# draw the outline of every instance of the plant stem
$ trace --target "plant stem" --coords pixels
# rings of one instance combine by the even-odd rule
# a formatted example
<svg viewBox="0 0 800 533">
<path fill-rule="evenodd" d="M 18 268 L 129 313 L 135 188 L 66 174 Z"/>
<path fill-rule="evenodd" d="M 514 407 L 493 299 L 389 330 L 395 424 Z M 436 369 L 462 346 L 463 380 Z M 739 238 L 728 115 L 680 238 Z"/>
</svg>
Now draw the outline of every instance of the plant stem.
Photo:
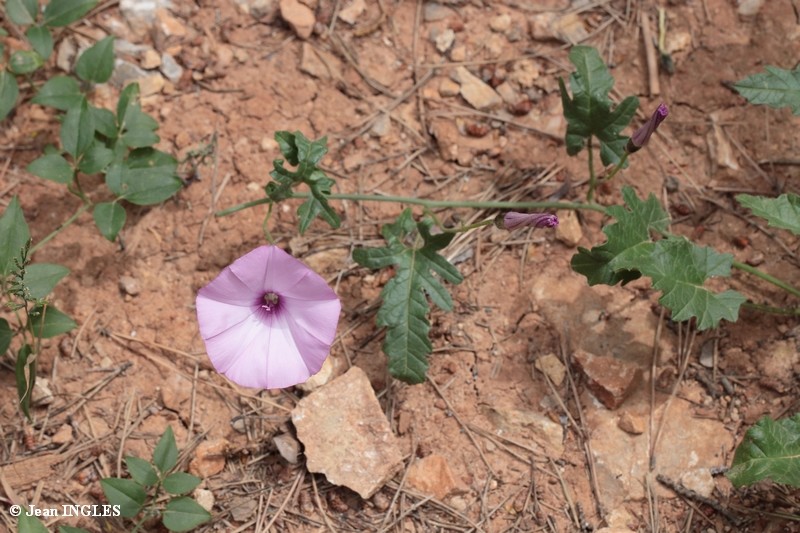
<svg viewBox="0 0 800 533">
<path fill-rule="evenodd" d="M 624 152 L 623 155 L 617 165 L 613 169 L 608 176 L 605 177 L 600 181 L 605 182 L 611 180 L 623 167 L 628 157 L 628 152 Z"/>
<path fill-rule="evenodd" d="M 592 136 L 590 135 L 587 142 L 588 156 L 589 184 L 589 188 L 587 194 L 587 202 L 592 202 L 596 185 L 596 178 L 594 170 Z"/>
<path fill-rule="evenodd" d="M 760 312 L 783 315 L 790 316 L 800 316 L 800 308 L 783 308 L 760 304 L 749 301 L 745 301 L 741 306 L 744 307 L 755 310 Z"/>
<path fill-rule="evenodd" d="M 593 203 L 571 202 L 554 202 L 550 201 L 538 202 L 471 201 L 447 200 L 432 200 L 401 196 L 341 193 L 326 195 L 327 200 L 340 200 L 363 201 L 388 202 L 422 206 L 430 209 L 447 208 L 501 209 L 560 209 L 589 210 L 606 213 L 606 207 Z M 257 200 L 241 204 L 216 213 L 217 216 L 225 216 L 246 208 L 271 202 L 268 197 Z M 310 193 L 298 192 L 293 194 L 291 198 L 305 199 L 310 197 Z"/>
<path fill-rule="evenodd" d="M 733 267 L 756 276 L 772 284 L 797 297 L 800 298 L 800 290 L 775 277 L 747 264 L 734 260 L 732 264 Z"/>
<path fill-rule="evenodd" d="M 56 236 L 64 229 L 74 222 L 82 214 L 92 207 L 92 204 L 88 203 L 84 203 L 71 217 L 64 222 L 55 230 L 41 240 L 36 245 L 32 246 L 29 253 L 33 255 L 37 250 Z"/>
<path fill-rule="evenodd" d="M 466 226 L 462 226 L 453 228 L 442 228 L 444 232 L 449 233 L 459 233 L 464 232 L 481 227 L 490 225 L 494 223 L 494 219 L 490 219 L 474 223 Z"/>
</svg>

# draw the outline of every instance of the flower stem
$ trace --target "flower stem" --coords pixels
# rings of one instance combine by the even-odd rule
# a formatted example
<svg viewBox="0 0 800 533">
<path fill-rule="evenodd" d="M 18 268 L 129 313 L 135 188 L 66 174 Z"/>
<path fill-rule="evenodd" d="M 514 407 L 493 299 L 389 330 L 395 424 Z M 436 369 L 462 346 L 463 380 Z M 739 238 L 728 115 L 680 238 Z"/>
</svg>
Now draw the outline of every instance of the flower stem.
<svg viewBox="0 0 800 533">
<path fill-rule="evenodd" d="M 605 182 L 610 180 L 618 173 L 620 169 L 622 169 L 628 157 L 628 152 L 624 152 L 623 155 L 618 163 L 612 170 L 608 175 L 602 178 L 601 182 Z"/>
<path fill-rule="evenodd" d="M 784 308 L 755 303 L 750 301 L 746 301 L 741 305 L 744 307 L 755 310 L 760 312 L 774 314 L 790 316 L 800 316 L 800 308 Z"/>
<path fill-rule="evenodd" d="M 800 298 L 800 290 L 775 277 L 747 264 L 734 260 L 732 264 L 733 267 L 758 277 L 772 284 L 797 297 Z"/>
<path fill-rule="evenodd" d="M 593 201 L 595 186 L 596 188 L 596 178 L 594 170 L 592 136 L 590 135 L 587 142 L 588 158 L 589 182 L 589 188 L 587 194 L 587 202 L 591 202 Z"/>
<path fill-rule="evenodd" d="M 483 221 L 474 223 L 469 225 L 452 228 L 442 228 L 444 232 L 449 233 L 458 233 L 470 231 L 470 230 L 490 225 L 494 223 L 494 219 L 489 219 Z"/>
<path fill-rule="evenodd" d="M 32 254 L 56 236 L 63 230 L 74 222 L 82 214 L 92 207 L 92 203 L 84 203 L 73 215 L 52 232 L 46 236 L 34 246 L 32 246 L 29 253 Z"/>
<path fill-rule="evenodd" d="M 449 208 L 498 209 L 559 209 L 590 210 L 606 214 L 606 207 L 595 203 L 569 202 L 540 201 L 522 202 L 487 201 L 439 200 L 432 200 L 419 198 L 387 195 L 355 194 L 341 193 L 326 195 L 327 200 L 340 200 L 363 201 L 388 202 L 422 206 L 430 209 Z M 268 197 L 236 206 L 217 213 L 217 216 L 224 216 L 244 208 L 269 202 Z M 304 199 L 309 198 L 310 194 L 302 192 L 294 192 L 291 198 Z"/>
</svg>

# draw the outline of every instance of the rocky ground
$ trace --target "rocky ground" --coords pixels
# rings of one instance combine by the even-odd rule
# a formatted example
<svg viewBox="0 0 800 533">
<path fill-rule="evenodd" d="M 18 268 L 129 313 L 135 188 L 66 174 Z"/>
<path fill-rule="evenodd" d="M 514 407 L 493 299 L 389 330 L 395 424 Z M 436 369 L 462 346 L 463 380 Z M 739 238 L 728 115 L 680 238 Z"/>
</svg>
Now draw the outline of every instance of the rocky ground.
<svg viewBox="0 0 800 533">
<path fill-rule="evenodd" d="M 507 232 L 490 226 L 458 237 L 444 252 L 466 279 L 451 288 L 456 310 L 431 314 L 434 349 L 427 383 L 409 386 L 389 377 L 374 316 L 388 274 L 361 269 L 350 257 L 354 246 L 380 246 L 380 225 L 392 221 L 404 206 L 384 203 L 335 203 L 344 223 L 337 231 L 318 221 L 300 238 L 293 204 L 276 208 L 268 227 L 277 243 L 324 276 L 341 296 L 343 312 L 329 364 L 315 382 L 291 390 L 262 392 L 237 388 L 213 371 L 199 336 L 194 311 L 195 292 L 235 259 L 263 242 L 264 206 L 217 219 L 218 210 L 259 198 L 278 149 L 275 130 L 299 130 L 312 139 L 327 135 L 330 152 L 322 164 L 339 191 L 488 200 L 584 199 L 586 157 L 568 158 L 557 78 L 569 76 L 568 46 L 578 43 L 596 46 L 617 80 L 612 97 L 640 96 L 639 123 L 663 100 L 672 113 L 650 145 L 597 198 L 603 204 L 619 202 L 621 184 L 658 197 L 673 216 L 673 230 L 788 280 L 797 280 L 797 239 L 761 226 L 735 205 L 732 194 L 798 192 L 796 120 L 789 111 L 750 106 L 729 85 L 771 64 L 792 68 L 800 51 L 800 23 L 792 1 L 569 1 L 255 0 L 120 2 L 100 5 L 86 21 L 60 34 L 48 72 L 70 71 L 77 51 L 106 35 L 115 35 L 119 61 L 111 82 L 93 90 L 95 104 L 112 106 L 123 83 L 140 82 L 145 110 L 159 118 L 160 149 L 183 156 L 204 151 L 210 155 L 174 199 L 154 208 L 132 208 L 120 244 L 104 241 L 86 215 L 37 253 L 36 261 L 66 264 L 72 273 L 55 291 L 54 304 L 78 320 L 79 330 L 44 347 L 33 427 L 18 413 L 13 372 L 0 372 L 2 443 L 0 482 L 6 500 L 52 505 L 102 502 L 99 478 L 123 474 L 122 456 L 148 457 L 167 424 L 173 428 L 187 469 L 204 480 L 196 496 L 214 516 L 202 530 L 237 531 L 691 531 L 789 531 L 796 527 L 797 493 L 769 483 L 737 490 L 720 474 L 747 428 L 763 415 L 780 417 L 797 412 L 797 320 L 743 311 L 738 322 L 701 335 L 665 319 L 654 292 L 643 279 L 622 287 L 591 287 L 568 266 L 576 247 L 603 242 L 598 214 L 561 212 L 559 229 Z M 51 232 L 80 205 L 59 186 L 33 177 L 23 169 L 49 143 L 57 142 L 55 117 L 47 109 L 23 104 L 0 130 L 3 205 L 18 195 L 36 241 Z M 658 36 L 658 7 L 665 9 L 665 44 L 675 71 L 648 71 L 644 31 Z M 735 274 L 729 284 L 756 302 L 796 306 L 786 295 L 746 275 Z M 467 223 L 496 214 L 459 209 L 436 213 L 446 223 Z M 330 429 L 352 438 L 332 448 Z M 84 519 L 65 523 L 100 531 L 100 525 Z M 90 194 L 103 195 L 99 179 L 87 186 Z M 2 524 L 15 527 L 3 508 Z"/>
</svg>

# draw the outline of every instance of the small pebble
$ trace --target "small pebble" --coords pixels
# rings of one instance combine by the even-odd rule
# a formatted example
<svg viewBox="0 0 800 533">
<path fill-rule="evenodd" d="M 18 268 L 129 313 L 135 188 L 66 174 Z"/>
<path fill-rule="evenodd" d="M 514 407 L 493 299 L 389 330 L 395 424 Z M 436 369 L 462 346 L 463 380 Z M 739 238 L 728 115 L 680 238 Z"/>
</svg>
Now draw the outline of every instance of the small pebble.
<svg viewBox="0 0 800 533">
<path fill-rule="evenodd" d="M 121 276 L 119 280 L 119 287 L 122 292 L 128 295 L 133 296 L 137 296 L 140 292 L 140 288 L 138 280 L 132 277 L 128 276 Z"/>
</svg>

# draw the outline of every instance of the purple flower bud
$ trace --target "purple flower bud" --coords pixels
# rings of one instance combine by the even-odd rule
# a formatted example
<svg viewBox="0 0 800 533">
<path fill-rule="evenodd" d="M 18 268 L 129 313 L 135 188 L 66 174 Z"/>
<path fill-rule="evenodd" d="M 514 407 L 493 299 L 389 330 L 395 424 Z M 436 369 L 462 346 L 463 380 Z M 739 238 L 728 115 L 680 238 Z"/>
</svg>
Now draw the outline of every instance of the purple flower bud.
<svg viewBox="0 0 800 533">
<path fill-rule="evenodd" d="M 529 213 L 509 212 L 502 216 L 502 223 L 500 223 L 500 217 L 497 218 L 498 226 L 510 231 L 520 227 L 549 228 L 556 227 L 559 222 L 557 216 L 553 214 L 541 213 Z"/>
<path fill-rule="evenodd" d="M 630 138 L 625 148 L 627 153 L 634 153 L 647 144 L 651 136 L 656 130 L 660 124 L 667 116 L 669 112 L 668 107 L 662 102 L 657 108 L 648 121 L 635 132 Z"/>
</svg>

